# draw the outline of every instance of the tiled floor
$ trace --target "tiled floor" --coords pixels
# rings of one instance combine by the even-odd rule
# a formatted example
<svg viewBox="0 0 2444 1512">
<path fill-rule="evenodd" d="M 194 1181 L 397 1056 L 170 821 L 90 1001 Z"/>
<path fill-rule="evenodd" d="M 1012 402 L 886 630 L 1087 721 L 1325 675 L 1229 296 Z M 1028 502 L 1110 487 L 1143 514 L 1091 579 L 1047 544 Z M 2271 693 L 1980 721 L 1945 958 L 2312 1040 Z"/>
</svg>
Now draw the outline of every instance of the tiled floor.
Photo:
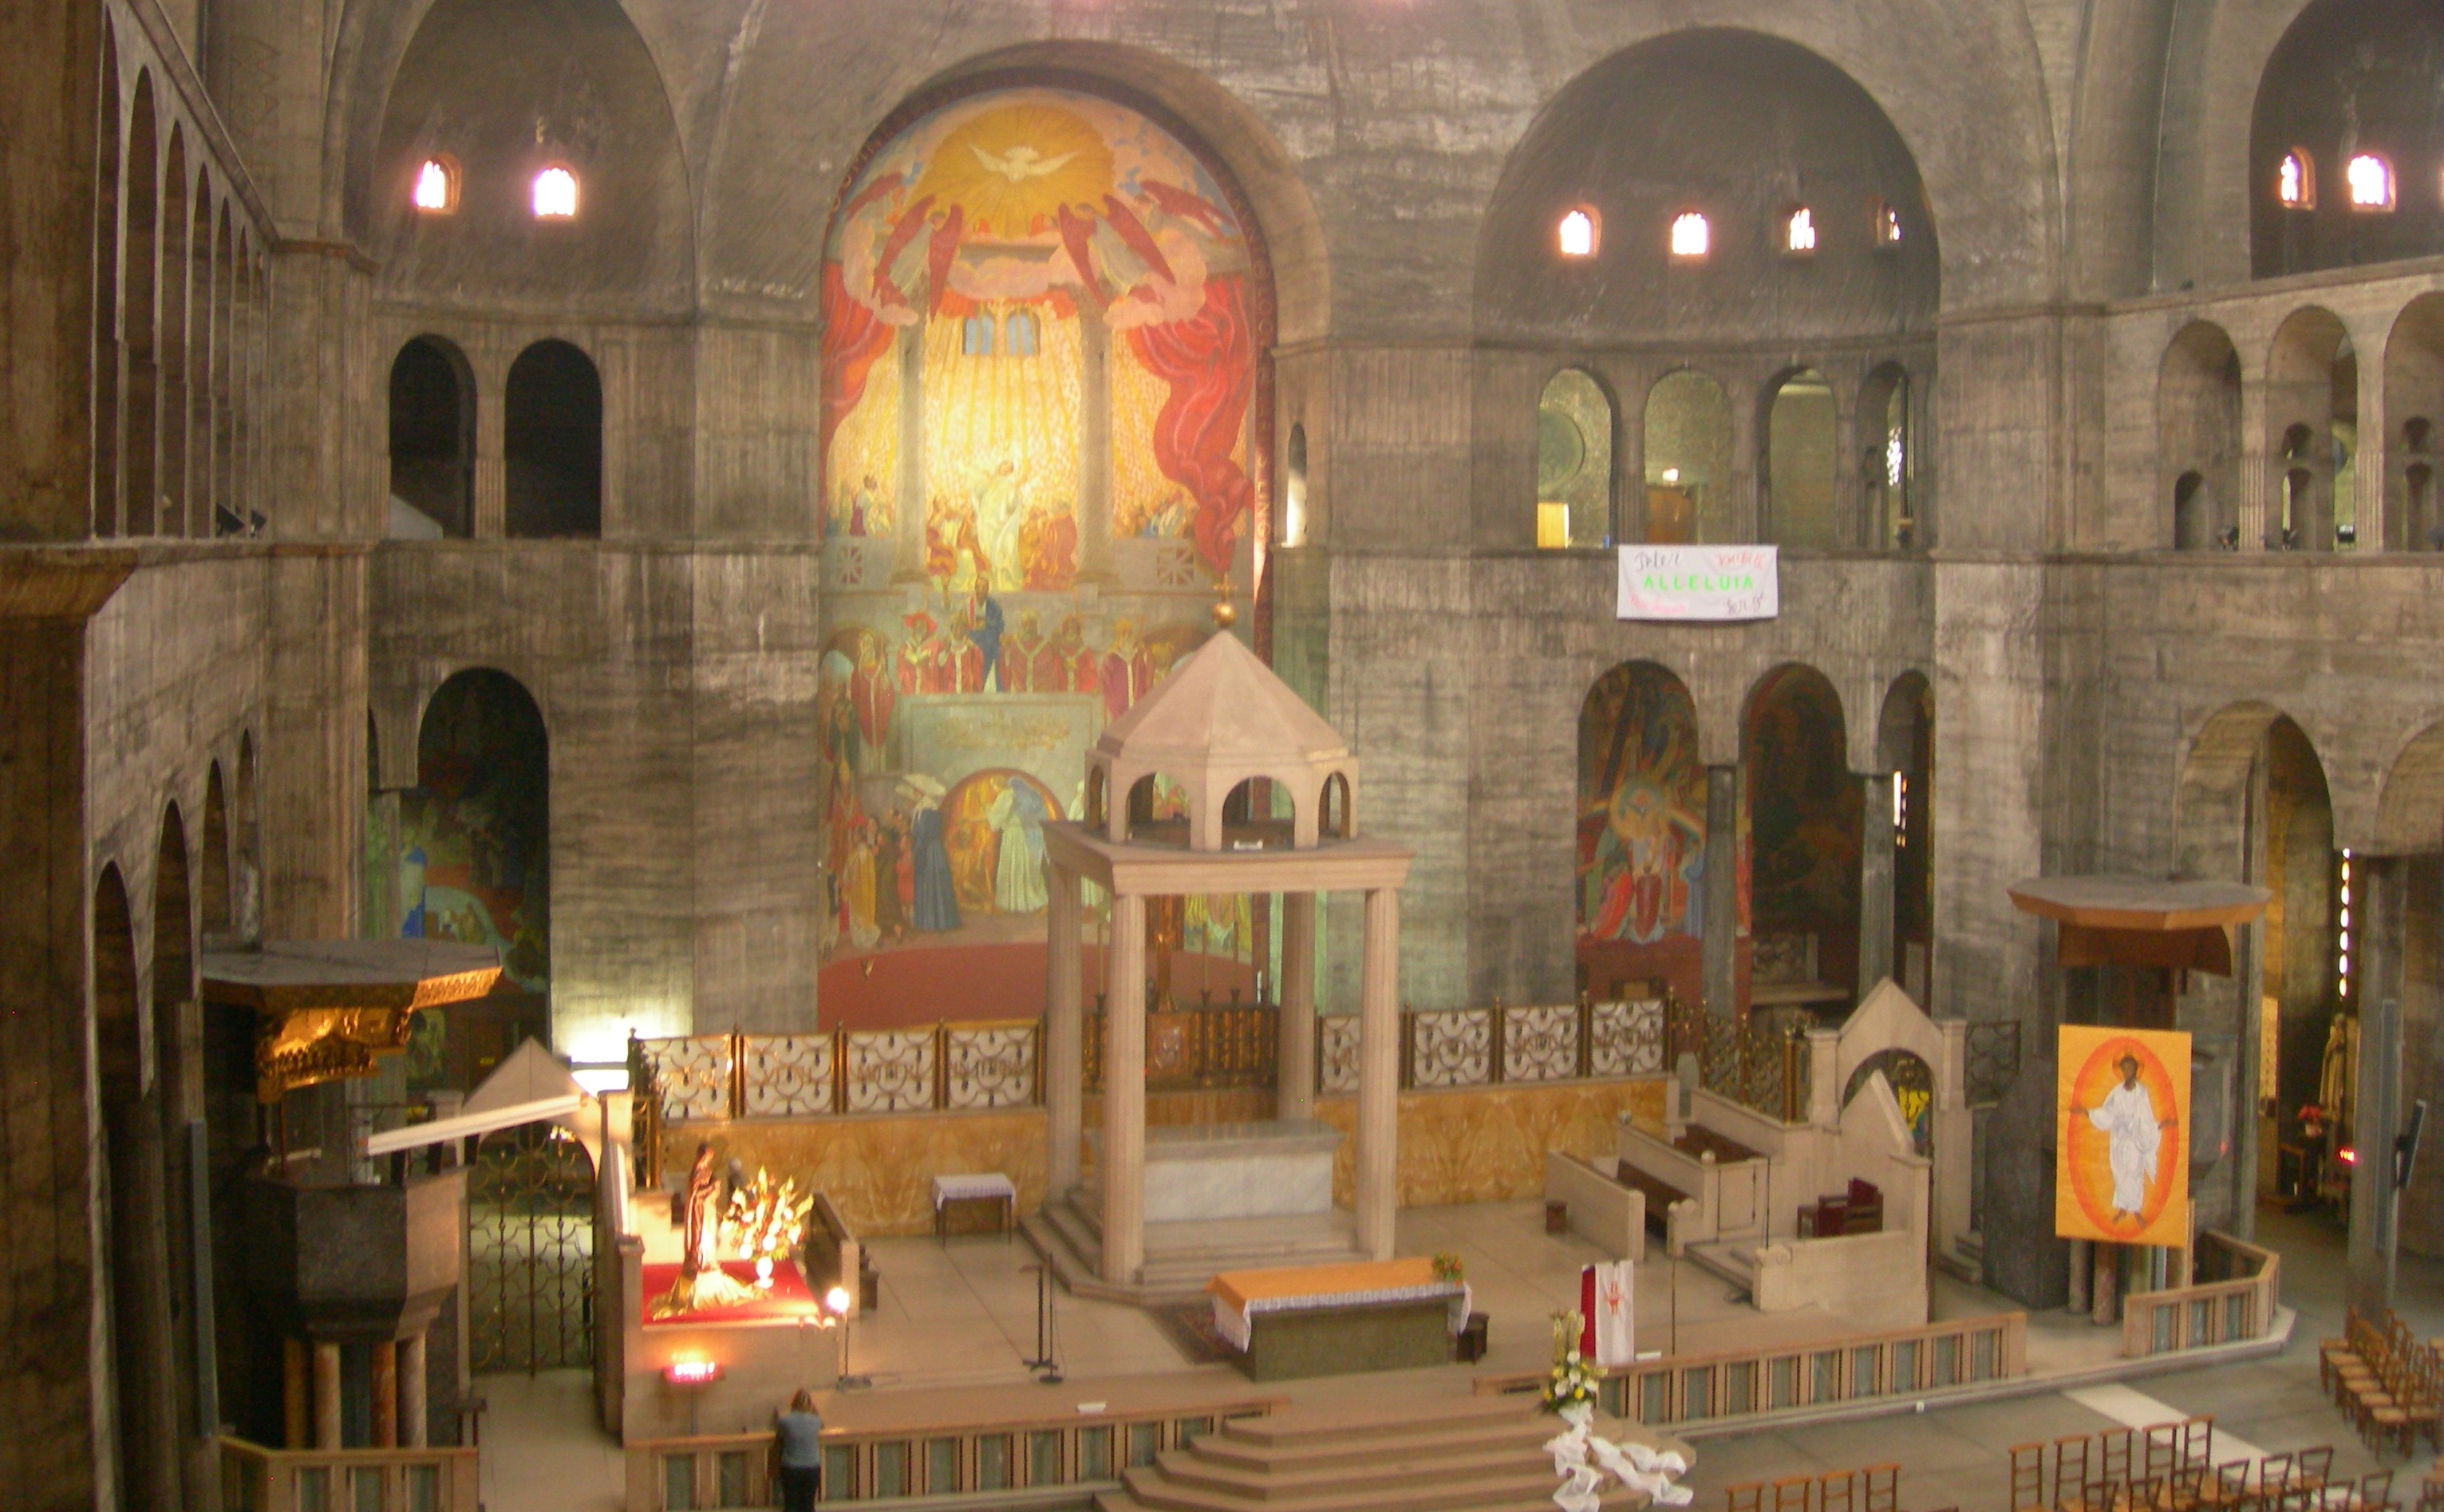
<svg viewBox="0 0 2444 1512">
<path fill-rule="evenodd" d="M 1956 1505 L 1964 1512 L 1999 1512 L 2008 1505 L 2008 1446 L 2100 1429 L 2113 1420 L 2059 1393 L 1895 1418 L 1755 1432 L 1703 1442 L 1691 1482 L 1707 1512 L 1730 1484 L 1889 1462 L 1903 1465 L 1901 1505 L 1914 1512 Z M 876 1390 L 1023 1382 L 1036 1347 L 1036 1282 L 1028 1247 L 991 1237 L 884 1240 L 875 1245 L 883 1276 L 881 1307 L 852 1333 L 852 1372 L 871 1376 Z M 2220 1430 L 2270 1451 L 2333 1443 L 2338 1474 L 2374 1466 L 2317 1389 L 2316 1338 L 2340 1330 L 2342 1235 L 2331 1220 L 2262 1213 L 2258 1237 L 2285 1252 L 2284 1302 L 2301 1314 L 2289 1350 L 2276 1358 L 2154 1377 L 2131 1387 L 2165 1406 L 2165 1416 L 2214 1413 Z M 1540 1370 L 1547 1359 L 1550 1314 L 1575 1305 L 1580 1266 L 1602 1256 L 1578 1237 L 1544 1234 L 1541 1204 L 1528 1202 L 1402 1211 L 1397 1240 L 1401 1254 L 1460 1253 L 1479 1309 L 1491 1318 L 1489 1371 Z M 484 1480 L 488 1506 L 535 1512 L 609 1512 L 620 1505 L 620 1449 L 593 1427 L 585 1374 L 561 1371 L 536 1377 L 489 1376 Z M 1657 1267 L 1639 1278 L 1639 1343 L 1687 1353 L 1755 1340 L 1761 1319 L 1725 1283 L 1695 1270 Z M 1180 1369 L 1185 1359 L 1152 1318 L 1133 1307 L 1059 1295 L 1059 1357 L 1071 1379 Z M 2051 1313 L 2031 1319 L 2031 1355 L 2063 1363 L 2111 1358 L 2119 1334 Z M 2401 1313 L 2421 1335 L 2444 1334 L 2444 1264 L 2405 1260 L 2400 1273 Z M 1370 1377 L 1370 1390 L 1383 1395 L 1465 1392 L 1472 1373 L 1442 1368 Z M 1944 1281 L 1937 1285 L 1938 1317 L 2006 1309 L 2001 1299 Z M 1795 1339 L 1847 1333 L 1833 1318 L 1801 1314 L 1772 1320 L 1777 1337 Z M 1346 1382 L 1295 1383 L 1289 1393 L 1301 1399 L 1346 1392 Z"/>
</svg>

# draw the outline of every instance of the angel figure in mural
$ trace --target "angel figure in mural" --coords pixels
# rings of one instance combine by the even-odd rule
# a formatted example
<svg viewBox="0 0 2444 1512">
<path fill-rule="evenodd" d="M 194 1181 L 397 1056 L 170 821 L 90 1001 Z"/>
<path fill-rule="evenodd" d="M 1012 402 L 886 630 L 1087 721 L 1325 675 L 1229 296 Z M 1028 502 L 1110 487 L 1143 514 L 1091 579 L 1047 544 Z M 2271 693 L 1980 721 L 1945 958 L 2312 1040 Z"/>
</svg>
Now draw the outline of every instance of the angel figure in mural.
<svg viewBox="0 0 2444 1512">
<path fill-rule="evenodd" d="M 2126 1054 L 2116 1064 L 2123 1079 L 2092 1109 L 2082 1109 L 2074 1098 L 2068 1110 L 2073 1117 L 2085 1116 L 2094 1128 L 2107 1135 L 2108 1165 L 2113 1178 L 2113 1203 L 2116 1222 L 2126 1219 L 2136 1226 L 2144 1226 L 2147 1183 L 2156 1172 L 2163 1131 L 2175 1128 L 2176 1119 L 2157 1116 L 2150 1091 L 2139 1083 L 2139 1060 Z"/>
<path fill-rule="evenodd" d="M 673 1196 L 673 1224 L 682 1229 L 683 1248 L 679 1273 L 669 1292 L 654 1303 L 653 1314 L 657 1319 L 704 1309 L 738 1305 L 757 1300 L 754 1290 L 726 1275 L 718 1258 L 719 1215 L 713 1209 L 725 1174 L 710 1143 L 701 1143 L 685 1183 Z"/>
</svg>

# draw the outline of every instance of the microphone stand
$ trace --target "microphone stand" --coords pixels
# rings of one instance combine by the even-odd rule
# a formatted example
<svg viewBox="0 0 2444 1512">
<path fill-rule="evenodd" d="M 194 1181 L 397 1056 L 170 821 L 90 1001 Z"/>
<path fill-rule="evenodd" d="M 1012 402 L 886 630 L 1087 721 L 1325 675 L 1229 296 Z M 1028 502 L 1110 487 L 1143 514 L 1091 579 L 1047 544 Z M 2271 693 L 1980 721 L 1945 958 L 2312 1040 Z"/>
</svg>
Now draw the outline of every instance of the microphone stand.
<svg viewBox="0 0 2444 1512">
<path fill-rule="evenodd" d="M 1023 1362 L 1028 1369 L 1037 1374 L 1038 1383 L 1049 1385 L 1062 1384 L 1064 1377 L 1058 1359 L 1058 1339 L 1052 1270 L 1048 1263 L 1028 1266 L 1038 1277 L 1036 1356 Z"/>
</svg>

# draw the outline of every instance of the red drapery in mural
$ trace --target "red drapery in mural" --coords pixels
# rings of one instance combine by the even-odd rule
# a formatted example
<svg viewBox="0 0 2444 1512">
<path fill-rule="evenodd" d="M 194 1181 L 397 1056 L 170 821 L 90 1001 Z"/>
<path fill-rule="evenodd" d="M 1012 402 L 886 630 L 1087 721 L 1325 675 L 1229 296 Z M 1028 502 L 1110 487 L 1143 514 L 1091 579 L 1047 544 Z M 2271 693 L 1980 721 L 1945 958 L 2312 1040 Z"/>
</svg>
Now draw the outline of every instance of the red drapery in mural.
<svg viewBox="0 0 2444 1512">
<path fill-rule="evenodd" d="M 823 455 L 827 458 L 830 442 L 838 427 L 861 401 L 872 364 L 890 346 L 896 329 L 847 292 L 838 262 L 828 262 L 824 266 L 821 301 L 824 330 L 823 352 L 824 386 L 820 441 Z"/>
<path fill-rule="evenodd" d="M 1132 348 L 1147 370 L 1169 385 L 1169 395 L 1155 424 L 1152 440 L 1156 461 L 1164 476 L 1187 489 L 1196 507 L 1194 529 L 1200 556 L 1216 574 L 1228 573 L 1239 524 L 1251 510 L 1254 489 L 1246 472 L 1231 455 L 1241 434 L 1253 386 L 1254 373 L 1240 279 L 1213 276 L 1206 281 L 1202 306 L 1194 316 L 1167 324 L 1134 328 L 1130 333 Z"/>
</svg>

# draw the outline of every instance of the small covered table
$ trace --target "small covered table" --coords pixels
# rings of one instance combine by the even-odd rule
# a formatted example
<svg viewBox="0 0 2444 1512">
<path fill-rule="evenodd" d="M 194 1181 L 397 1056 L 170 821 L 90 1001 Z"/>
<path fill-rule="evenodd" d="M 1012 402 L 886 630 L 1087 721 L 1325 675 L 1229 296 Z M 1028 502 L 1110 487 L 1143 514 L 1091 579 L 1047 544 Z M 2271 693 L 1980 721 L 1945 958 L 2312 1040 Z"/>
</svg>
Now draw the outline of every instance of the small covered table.
<svg viewBox="0 0 2444 1512">
<path fill-rule="evenodd" d="M 1220 1273 L 1209 1283 L 1216 1332 L 1240 1352 L 1239 1365 L 1252 1380 L 1276 1380 L 1443 1364 L 1452 1358 L 1452 1340 L 1469 1321 L 1472 1296 L 1465 1282 L 1436 1278 L 1432 1260 L 1409 1258 L 1379 1262 Z"/>
<path fill-rule="evenodd" d="M 947 1243 L 949 1214 L 954 1207 L 985 1206 L 994 1213 L 999 1230 L 1007 1236 L 1014 1230 L 1015 1186 L 1005 1173 L 990 1172 L 955 1175 L 937 1175 L 933 1178 L 933 1204 L 937 1243 Z"/>
</svg>

